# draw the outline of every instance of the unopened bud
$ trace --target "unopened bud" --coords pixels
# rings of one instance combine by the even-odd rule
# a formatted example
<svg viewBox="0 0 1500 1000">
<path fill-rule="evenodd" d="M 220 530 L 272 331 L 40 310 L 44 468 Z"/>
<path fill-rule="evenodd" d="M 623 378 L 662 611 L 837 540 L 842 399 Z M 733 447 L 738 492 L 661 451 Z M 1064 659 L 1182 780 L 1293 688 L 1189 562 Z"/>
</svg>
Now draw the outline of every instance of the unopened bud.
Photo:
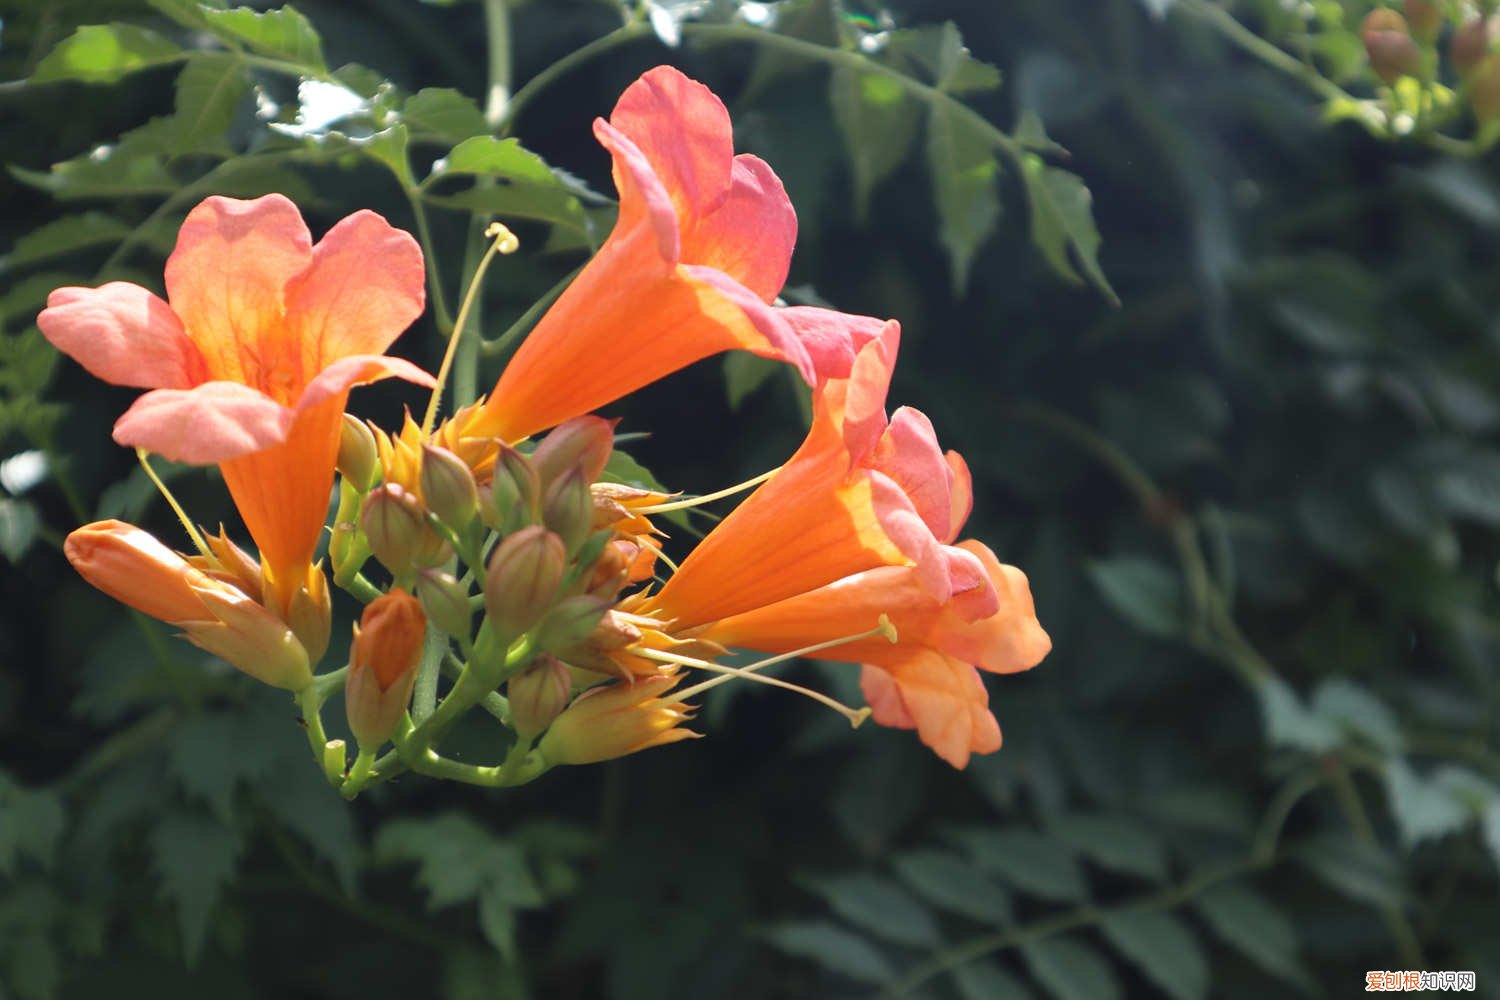
<svg viewBox="0 0 1500 1000">
<path fill-rule="evenodd" d="M 1433 0 L 1404 0 L 1403 9 L 1413 35 L 1425 43 L 1430 44 L 1436 39 L 1442 28 L 1443 16 L 1441 9 Z"/>
<path fill-rule="evenodd" d="M 628 581 L 630 568 L 639 548 L 635 543 L 622 539 L 613 539 L 607 543 L 599 557 L 590 569 L 586 579 L 585 590 L 588 594 L 612 599 Z"/>
<path fill-rule="evenodd" d="M 188 562 L 213 577 L 236 586 L 257 602 L 262 599 L 262 575 L 259 563 L 251 556 L 232 542 L 221 525 L 217 536 L 202 532 L 203 537 L 215 560 L 208 560 L 201 556 L 189 557 Z"/>
<path fill-rule="evenodd" d="M 452 575 L 432 569 L 425 569 L 418 574 L 417 593 L 429 621 L 446 634 L 466 639 L 471 636 L 472 618 L 468 587 Z"/>
<path fill-rule="evenodd" d="M 507 642 L 535 627 L 554 605 L 566 569 L 567 557 L 562 540 L 542 526 L 530 526 L 507 536 L 496 548 L 487 566 L 484 598 L 487 615 L 492 629 Z"/>
<path fill-rule="evenodd" d="M 399 575 L 407 573 L 415 566 L 430 566 L 442 563 L 451 553 L 450 546 L 427 525 L 427 509 L 416 496 L 395 483 L 387 483 L 369 493 L 363 505 L 361 520 L 371 551 L 392 573 Z"/>
<path fill-rule="evenodd" d="M 1493 23 L 1487 17 L 1477 16 L 1456 29 L 1451 39 L 1449 51 L 1450 59 L 1456 73 L 1461 77 L 1466 77 L 1476 69 L 1489 53 L 1493 38 Z"/>
<path fill-rule="evenodd" d="M 559 425 L 540 441 L 531 457 L 544 489 L 559 477 L 567 475 L 575 467 L 581 468 L 585 483 L 593 483 L 602 473 L 612 452 L 614 422 L 595 416 L 574 417 Z"/>
<path fill-rule="evenodd" d="M 331 598 L 326 577 L 320 563 L 308 568 L 306 582 L 294 592 L 287 610 L 287 624 L 296 635 L 305 649 L 311 663 L 316 664 L 321 660 L 328 647 L 331 630 Z"/>
<path fill-rule="evenodd" d="M 1376 9 L 1367 16 L 1361 28 L 1361 34 L 1371 67 L 1378 78 L 1388 85 L 1403 76 L 1415 75 L 1419 71 L 1422 53 L 1410 34 L 1405 18 L 1398 12 L 1388 9 Z"/>
<path fill-rule="evenodd" d="M 340 441 L 336 467 L 343 478 L 361 492 L 367 491 L 374 483 L 381 470 L 376 441 L 372 432 L 366 424 L 346 412 L 342 418 Z"/>
<path fill-rule="evenodd" d="M 545 650 L 561 652 L 584 642 L 599 625 L 610 605 L 607 600 L 587 595 L 579 595 L 561 600 L 545 617 L 536 630 L 537 647 Z"/>
<path fill-rule="evenodd" d="M 562 539 L 568 552 L 575 553 L 589 536 L 592 530 L 594 517 L 593 500 L 582 468 L 575 466 L 572 470 L 554 479 L 547 488 L 542 505 L 543 522 Z"/>
<path fill-rule="evenodd" d="M 570 665 L 606 674 L 630 672 L 611 655 L 642 639 L 642 632 L 628 617 L 614 610 L 608 610 L 583 640 L 555 650 Z M 548 626 L 544 625 L 541 631 L 545 632 Z"/>
<path fill-rule="evenodd" d="M 475 517 L 478 506 L 477 488 L 472 472 L 466 464 L 449 450 L 424 444 L 420 480 L 421 491 L 426 504 L 442 523 L 457 532 L 465 530 Z"/>
<path fill-rule="evenodd" d="M 537 749 L 543 757 L 551 765 L 586 764 L 621 757 L 647 748 L 696 737 L 695 733 L 676 727 L 690 717 L 690 710 L 679 702 L 660 697 L 679 681 L 677 676 L 670 675 L 613 684 L 588 691 L 576 698 L 568 708 L 552 722 Z"/>
<path fill-rule="evenodd" d="M 355 630 L 345 688 L 347 716 L 350 728 L 363 749 L 370 750 L 384 742 L 394 730 L 409 704 L 424 643 L 426 620 L 420 603 L 402 590 L 394 589 L 367 605 Z"/>
<path fill-rule="evenodd" d="M 507 682 L 507 690 L 512 722 L 520 738 L 529 740 L 543 732 L 566 707 L 571 698 L 571 674 L 567 667 L 554 657 L 543 655 Z"/>
<path fill-rule="evenodd" d="M 505 534 L 535 523 L 539 515 L 540 499 L 540 483 L 536 470 L 528 458 L 510 446 L 501 444 L 499 448 L 489 489 L 488 506 L 491 514 L 486 523 Z"/>
<path fill-rule="evenodd" d="M 1474 71 L 1470 82 L 1469 101 L 1475 119 L 1481 123 L 1487 123 L 1500 117 L 1500 53 L 1494 53 L 1487 56 Z"/>
</svg>

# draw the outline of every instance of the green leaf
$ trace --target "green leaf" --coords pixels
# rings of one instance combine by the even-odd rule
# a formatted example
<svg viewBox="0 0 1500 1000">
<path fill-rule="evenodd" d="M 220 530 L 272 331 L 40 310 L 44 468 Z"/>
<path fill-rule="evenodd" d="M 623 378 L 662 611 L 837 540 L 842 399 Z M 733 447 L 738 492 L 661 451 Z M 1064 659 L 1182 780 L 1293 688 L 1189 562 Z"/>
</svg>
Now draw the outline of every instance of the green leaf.
<svg viewBox="0 0 1500 1000">
<path fill-rule="evenodd" d="M 410 130 L 412 137 L 440 139 L 449 143 L 458 143 L 472 136 L 481 136 L 490 131 L 490 127 L 476 103 L 469 97 L 456 90 L 448 88 L 424 88 L 407 99 L 401 107 L 400 116 Z"/>
<path fill-rule="evenodd" d="M 1227 882 L 1211 888 L 1193 899 L 1194 906 L 1212 930 L 1225 944 L 1238 951 L 1267 973 L 1292 983 L 1308 983 L 1308 974 L 1299 961 L 1297 937 L 1293 925 L 1263 896 L 1245 883 Z"/>
<path fill-rule="evenodd" d="M 289 760 L 269 785 L 262 786 L 259 800 L 263 807 L 310 846 L 317 855 L 329 863 L 346 894 L 353 896 L 361 853 L 360 841 L 349 806 L 324 778 L 320 771 L 301 756 Z"/>
<path fill-rule="evenodd" d="M 1379 847 L 1341 834 L 1319 834 L 1299 847 L 1295 855 L 1308 869 L 1329 887 L 1355 901 L 1379 905 L 1400 905 L 1405 894 L 1401 886 L 1399 870 L 1386 852 Z"/>
<path fill-rule="evenodd" d="M 83 25 L 52 49 L 38 64 L 30 79 L 31 83 L 74 80 L 92 83 L 113 83 L 132 72 L 169 63 L 183 57 L 183 51 L 172 42 L 147 29 L 128 24 Z"/>
<path fill-rule="evenodd" d="M 1198 939 L 1184 922 L 1167 912 L 1134 910 L 1111 913 L 1100 924 L 1106 938 L 1126 957 L 1136 964 L 1147 977 L 1166 994 L 1178 1000 L 1190 1000 L 1207 996 L 1210 983 L 1210 967 Z"/>
<path fill-rule="evenodd" d="M 1465 455 L 1461 462 L 1456 462 L 1438 474 L 1435 485 L 1437 493 L 1451 514 L 1475 520 L 1490 526 L 1500 525 L 1500 453 L 1476 450 Z"/>
<path fill-rule="evenodd" d="M 730 409 L 737 411 L 745 399 L 768 381 L 783 365 L 779 362 L 757 356 L 747 351 L 737 350 L 725 353 L 723 365 L 727 399 Z"/>
<path fill-rule="evenodd" d="M 1049 824 L 1051 833 L 1089 859 L 1103 867 L 1117 872 L 1156 881 L 1164 879 L 1168 875 L 1166 848 L 1163 842 L 1150 828 L 1140 821 L 1125 815 L 1095 815 L 1075 814 L 1056 819 Z"/>
<path fill-rule="evenodd" d="M 1348 678 L 1337 677 L 1325 680 L 1314 693 L 1311 704 L 1313 712 L 1347 731 L 1363 737 L 1374 746 L 1387 753 L 1398 753 L 1403 749 L 1404 743 L 1398 720 L 1388 707 L 1366 689 Z"/>
<path fill-rule="evenodd" d="M 184 957 L 189 964 L 195 962 L 202 949 L 209 916 L 218 901 L 224 887 L 233 878 L 244 845 L 238 832 L 199 814 L 173 811 L 162 816 L 150 834 L 149 845 L 153 866 L 160 880 L 162 894 L 177 905 Z"/>
<path fill-rule="evenodd" d="M 224 8 L 226 0 L 146 0 L 150 6 L 177 23 L 192 28 L 199 29 L 208 27 L 207 13 L 212 10 L 220 10 Z"/>
<path fill-rule="evenodd" d="M 1067 150 L 1053 140 L 1046 132 L 1042 121 L 1033 111 L 1027 110 L 1022 113 L 1012 138 L 1026 149 L 1046 155 L 1062 156 L 1067 154 Z"/>
<path fill-rule="evenodd" d="M 882 54 L 899 64 L 904 61 L 916 65 L 939 90 L 956 95 L 992 90 L 1001 84 L 1001 74 L 994 66 L 974 58 L 964 43 L 959 29 L 951 20 L 939 25 L 930 25 L 890 32 Z"/>
<path fill-rule="evenodd" d="M 442 203 L 501 214 L 565 224 L 585 232 L 589 230 L 588 219 L 576 194 L 540 157 L 525 148 L 515 138 L 501 139 L 481 134 L 461 142 L 444 157 L 433 164 L 433 176 L 473 176 L 491 179 L 492 183 L 441 197 Z"/>
<path fill-rule="evenodd" d="M 204 25 L 225 41 L 244 45 L 254 52 L 267 57 L 284 61 L 318 76 L 327 74 L 319 35 L 309 20 L 289 4 L 277 9 L 258 11 L 248 7 L 240 7 L 224 10 L 203 10 Z"/>
<path fill-rule="evenodd" d="M 1068 848 L 1057 842 L 1029 830 L 1011 829 L 998 831 L 975 828 L 962 828 L 949 831 L 948 837 L 967 852 L 981 868 L 1001 877 L 1021 891 L 1049 900 L 1068 902 L 1082 901 L 1088 894 L 1088 887 L 1082 870 Z"/>
<path fill-rule="evenodd" d="M 1185 626 L 1184 597 L 1180 577 L 1164 565 L 1154 560 L 1135 557 L 1118 557 L 1113 559 L 1091 561 L 1086 570 L 1110 607 L 1141 631 L 1156 637 L 1169 638 L 1182 634 Z"/>
<path fill-rule="evenodd" d="M 927 160 L 940 229 L 939 238 L 949 257 L 955 295 L 961 295 L 967 286 L 971 267 L 979 247 L 996 228 L 1002 210 L 997 191 L 1000 166 L 990 139 L 963 111 L 968 110 L 945 101 L 936 101 L 931 106 L 928 117 Z"/>
<path fill-rule="evenodd" d="M 539 905 L 543 900 L 522 852 L 515 844 L 497 837 L 468 817 L 453 811 L 431 819 L 399 819 L 384 824 L 374 841 L 374 856 L 378 863 L 412 862 L 418 865 L 417 881 L 428 890 L 428 907 L 437 909 L 495 892 L 497 901 L 520 907 Z"/>
<path fill-rule="evenodd" d="M 1328 718 L 1309 710 L 1295 691 L 1284 681 L 1272 674 L 1260 679 L 1257 687 L 1268 740 L 1274 746 L 1291 748 L 1314 754 L 1320 754 L 1335 748 L 1342 742 L 1339 728 Z"/>
<path fill-rule="evenodd" d="M 508 961 L 514 961 L 516 957 L 516 947 L 515 932 L 517 924 L 516 909 L 499 885 L 492 883 L 483 888 L 479 895 L 478 915 L 480 928 L 487 941 Z"/>
<path fill-rule="evenodd" d="M 764 936 L 772 946 L 785 953 L 810 960 L 823 968 L 857 981 L 868 983 L 885 983 L 894 977 L 894 970 L 884 955 L 861 936 L 824 921 L 798 921 L 778 924 L 766 930 Z"/>
<path fill-rule="evenodd" d="M 173 153 L 227 153 L 229 149 L 226 136 L 241 101 L 249 92 L 251 82 L 239 57 L 217 53 L 197 54 L 189 60 L 177 78 L 175 112 L 171 119 L 173 130 L 171 148 Z"/>
<path fill-rule="evenodd" d="M 1453 788 L 1439 781 L 1417 776 L 1404 758 L 1394 757 L 1387 764 L 1385 778 L 1389 807 L 1405 846 L 1410 850 L 1425 840 L 1444 837 L 1462 830 L 1469 822 L 1471 812 Z"/>
<path fill-rule="evenodd" d="M 407 125 L 399 123 L 366 137 L 358 138 L 347 138 L 348 143 L 390 169 L 404 188 L 410 189 L 416 186 L 407 155 L 409 137 Z"/>
<path fill-rule="evenodd" d="M 131 231 L 130 227 L 111 216 L 98 212 L 86 212 L 79 214 L 62 216 L 35 229 L 16 240 L 12 251 L 3 258 L 4 266 L 11 268 L 27 265 L 99 244 L 114 243 Z"/>
<path fill-rule="evenodd" d="M 936 923 L 923 905 L 893 882 L 874 874 L 848 874 L 850 875 L 805 877 L 800 880 L 805 888 L 822 898 L 836 914 L 863 930 L 896 943 L 916 947 L 930 947 L 939 943 L 940 937 Z"/>
<path fill-rule="evenodd" d="M 865 72 L 839 67 L 832 74 L 830 80 L 830 100 L 852 167 L 854 211 L 858 220 L 867 221 L 872 192 L 905 160 L 918 131 L 918 106 L 898 81 L 877 72 Z"/>
<path fill-rule="evenodd" d="M 179 189 L 180 182 L 168 172 L 161 156 L 132 149 L 123 143 L 103 145 L 90 152 L 52 165 L 48 171 L 36 171 L 11 165 L 6 169 L 21 182 L 44 191 L 63 201 L 81 198 L 112 198 L 169 194 Z"/>
<path fill-rule="evenodd" d="M 1092 948 L 1072 938 L 1061 937 L 1044 939 L 1023 946 L 1021 952 L 1031 974 L 1058 1000 L 1114 1000 L 1123 996 L 1118 982 L 1106 961 Z"/>
<path fill-rule="evenodd" d="M 961 1000 L 1031 1000 L 1033 994 L 1017 978 L 993 961 L 983 960 L 963 964 L 952 970 L 951 976 Z"/>
<path fill-rule="evenodd" d="M 914 892 L 933 905 L 987 924 L 995 925 L 1009 923 L 1013 918 L 1011 903 L 1006 891 L 969 863 L 946 851 L 926 850 L 903 853 L 893 858 L 891 863 L 897 874 Z"/>
<path fill-rule="evenodd" d="M 1023 159 L 1023 177 L 1031 208 L 1031 238 L 1057 274 L 1069 281 L 1081 284 L 1083 280 L 1070 257 L 1071 249 L 1088 278 L 1112 304 L 1119 305 L 1119 300 L 1098 263 L 1098 251 L 1102 241 L 1092 217 L 1092 196 L 1078 176 L 1048 165 L 1036 154 L 1026 154 Z"/>
<path fill-rule="evenodd" d="M 37 537 L 41 521 L 34 504 L 26 500 L 0 497 L 0 555 L 13 565 L 17 565 L 30 549 Z"/>
<path fill-rule="evenodd" d="M 0 874 L 9 877 L 14 874 L 18 859 L 30 859 L 44 868 L 50 867 L 58 842 L 64 830 L 66 819 L 61 798 L 50 789 L 28 789 L 13 783 L 0 772 Z"/>
</svg>

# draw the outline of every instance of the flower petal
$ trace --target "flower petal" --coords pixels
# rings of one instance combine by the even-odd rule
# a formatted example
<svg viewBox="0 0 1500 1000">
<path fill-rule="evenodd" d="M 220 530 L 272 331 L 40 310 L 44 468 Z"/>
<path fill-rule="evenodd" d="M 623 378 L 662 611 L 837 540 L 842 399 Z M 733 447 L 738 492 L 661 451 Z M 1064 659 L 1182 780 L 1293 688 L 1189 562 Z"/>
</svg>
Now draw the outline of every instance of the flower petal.
<svg viewBox="0 0 1500 1000">
<path fill-rule="evenodd" d="M 971 513 L 973 504 L 973 487 L 971 473 L 965 461 L 958 452 L 949 450 L 946 454 L 945 458 L 952 474 L 950 497 L 950 525 L 948 531 L 939 535 L 941 541 L 947 544 L 952 542 L 959 534 Z"/>
<path fill-rule="evenodd" d="M 755 338 L 742 337 L 738 346 L 764 357 L 788 362 L 794 366 L 809 385 L 816 385 L 817 375 L 806 347 L 782 317 L 781 312 L 762 301 L 752 291 L 724 272 L 709 267 L 683 264 L 679 270 L 718 293 L 741 310 L 759 336 Z"/>
<path fill-rule="evenodd" d="M 317 372 L 338 359 L 360 354 L 381 354 L 421 313 L 425 305 L 424 266 L 421 249 L 410 234 L 395 228 L 377 213 L 365 210 L 354 213 L 335 224 L 313 248 L 311 265 L 287 285 L 285 307 L 291 335 L 300 342 L 305 372 Z"/>
<path fill-rule="evenodd" d="M 999 607 L 994 615 L 971 623 L 959 621 L 956 615 L 945 627 L 949 639 L 943 644 L 946 651 L 991 672 L 1006 673 L 1029 669 L 1041 661 L 1053 647 L 1050 638 L 1037 619 L 1027 577 L 1020 569 L 1000 562 L 993 552 L 981 542 L 969 538 L 957 546 L 971 553 L 983 564 L 997 594 Z"/>
<path fill-rule="evenodd" d="M 64 554 L 77 571 L 93 586 L 116 600 L 159 620 L 173 623 L 208 618 L 208 612 L 191 585 L 192 581 L 204 578 L 203 574 L 145 530 L 117 520 L 106 520 L 85 525 L 71 532 L 65 541 Z"/>
<path fill-rule="evenodd" d="M 840 423 L 852 465 L 862 464 L 869 459 L 887 425 L 885 404 L 900 342 L 900 325 L 892 319 L 886 323 L 877 337 L 860 348 L 854 360 L 847 381 L 830 383 L 825 395 L 836 420 Z"/>
<path fill-rule="evenodd" d="M 609 123 L 642 151 L 674 204 L 680 220 L 697 219 L 719 208 L 730 190 L 733 153 L 733 134 L 729 115 L 720 99 L 707 87 L 669 66 L 659 66 L 644 74 L 623 92 L 609 118 Z"/>
<path fill-rule="evenodd" d="M 226 461 L 274 446 L 286 438 L 293 416 L 292 411 L 251 387 L 234 382 L 213 381 L 188 389 L 158 389 L 142 395 L 115 424 L 113 438 L 120 445 L 147 449 L 173 461 L 195 464 L 212 464 Z"/>
<path fill-rule="evenodd" d="M 679 221 L 673 200 L 644 153 L 627 137 L 601 118 L 593 126 L 595 137 L 612 155 L 612 177 L 620 197 L 620 208 L 616 226 L 599 255 L 603 256 L 610 242 L 640 230 L 653 236 L 659 261 L 668 268 L 677 265 L 681 255 Z"/>
<path fill-rule="evenodd" d="M 48 296 L 48 307 L 36 318 L 40 330 L 54 346 L 80 363 L 94 376 L 112 384 L 145 388 L 185 389 L 202 380 L 205 362 L 183 330 L 182 324 L 165 301 L 141 286 L 124 282 L 111 282 L 97 288 L 65 287 L 56 289 Z"/>
<path fill-rule="evenodd" d="M 935 537 L 946 538 L 952 518 L 952 470 L 938 443 L 936 433 L 929 419 L 920 411 L 910 407 L 900 407 L 892 416 L 876 446 L 873 464 L 900 486 Z"/>
<path fill-rule="evenodd" d="M 344 357 L 323 368 L 309 384 L 296 403 L 295 410 L 300 413 L 318 405 L 330 397 L 343 394 L 353 387 L 393 377 L 399 378 L 430 389 L 436 385 L 435 377 L 406 359 L 373 354 Z"/>
<path fill-rule="evenodd" d="M 844 313 L 820 307 L 790 306 L 777 310 L 783 320 L 788 323 L 811 357 L 818 385 L 828 380 L 848 378 L 856 355 L 865 344 L 879 336 L 885 325 L 885 321 L 872 317 Z"/>
<path fill-rule="evenodd" d="M 988 708 L 988 694 L 974 667 L 952 658 L 919 649 L 903 662 L 893 666 L 874 669 L 886 671 L 899 693 L 900 703 L 915 726 L 921 741 L 952 766 L 961 769 L 966 766 L 972 753 L 989 753 L 1001 748 L 1001 735 L 998 725 Z M 901 719 L 901 714 L 892 710 L 890 695 L 876 681 L 873 692 L 890 715 Z M 861 685 L 867 684 L 873 669 L 867 667 Z"/>
<path fill-rule="evenodd" d="M 308 266 L 312 255 L 310 235 L 295 205 L 283 195 L 273 194 L 249 201 L 216 196 L 205 199 L 188 214 L 179 233 L 176 247 L 166 263 L 165 281 L 173 311 L 180 317 L 186 333 L 207 360 L 207 377 L 265 388 L 272 373 L 269 369 L 298 359 L 285 357 L 284 291 L 288 283 Z M 282 370 L 278 376 L 302 384 L 301 374 Z"/>
<path fill-rule="evenodd" d="M 797 216 L 780 180 L 765 161 L 744 153 L 734 158 L 729 195 L 716 210 L 695 220 L 679 220 L 682 235 L 681 256 L 685 263 L 712 267 L 726 274 L 768 303 L 775 299 L 785 283 L 797 232 Z"/>
</svg>

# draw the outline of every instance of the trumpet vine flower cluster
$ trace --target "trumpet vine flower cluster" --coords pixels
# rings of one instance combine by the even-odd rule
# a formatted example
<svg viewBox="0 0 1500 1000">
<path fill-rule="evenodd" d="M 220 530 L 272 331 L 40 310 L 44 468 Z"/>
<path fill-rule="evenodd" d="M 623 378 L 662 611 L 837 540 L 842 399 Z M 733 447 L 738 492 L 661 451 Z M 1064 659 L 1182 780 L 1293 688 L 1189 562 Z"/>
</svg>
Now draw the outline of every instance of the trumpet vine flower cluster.
<svg viewBox="0 0 1500 1000">
<path fill-rule="evenodd" d="M 437 378 L 383 352 L 424 310 L 424 261 L 417 242 L 373 212 L 355 212 L 314 244 L 297 208 L 285 197 L 209 198 L 189 212 L 165 269 L 166 300 L 132 283 L 55 290 L 38 324 L 50 341 L 104 381 L 147 389 L 114 426 L 117 443 L 180 462 L 218 466 L 258 556 L 183 519 L 194 551 L 181 555 L 142 529 L 115 520 L 88 524 L 68 536 L 65 555 L 90 583 L 260 681 L 295 693 L 324 772 L 347 796 L 406 771 L 490 786 L 520 785 L 559 765 L 593 763 L 690 738 L 693 699 L 717 684 L 746 679 L 802 691 L 851 718 L 909 729 L 955 768 L 1001 744 L 979 670 L 1002 673 L 1031 668 L 1049 651 L 1024 575 L 974 539 L 958 540 L 974 499 L 968 469 L 918 410 L 886 406 L 901 333 L 897 322 L 778 304 L 796 236 L 796 215 L 775 173 L 758 157 L 734 154 L 729 116 L 713 92 L 666 66 L 636 80 L 593 131 L 612 158 L 620 217 L 605 243 L 531 332 L 488 396 L 442 420 L 384 430 L 344 412 L 352 387 L 392 376 L 441 393 Z M 675 565 L 656 515 L 733 494 L 733 489 L 691 499 L 622 484 L 609 475 L 616 425 L 592 412 L 697 360 L 732 349 L 789 363 L 811 388 L 814 415 L 805 441 Z M 855 710 L 762 670 L 810 654 L 859 664 L 867 708 Z M 462 763 L 437 749 L 453 723 L 481 708 L 508 734 L 495 764 Z M 349 642 L 331 643 L 332 583 L 364 604 Z M 356 755 L 325 735 L 321 710 L 341 689 Z M 746 667 L 721 662 L 731 648 L 767 654 Z"/>
</svg>

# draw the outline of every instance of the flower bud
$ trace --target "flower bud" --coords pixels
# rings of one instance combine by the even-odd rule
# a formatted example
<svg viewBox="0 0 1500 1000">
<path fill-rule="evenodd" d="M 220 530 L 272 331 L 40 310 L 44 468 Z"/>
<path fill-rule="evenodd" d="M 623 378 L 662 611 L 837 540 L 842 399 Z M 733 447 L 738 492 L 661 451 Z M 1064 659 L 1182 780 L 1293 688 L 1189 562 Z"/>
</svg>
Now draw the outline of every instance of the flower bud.
<svg viewBox="0 0 1500 1000">
<path fill-rule="evenodd" d="M 1481 123 L 1487 123 L 1500 117 L 1500 53 L 1491 53 L 1474 69 L 1470 83 L 1469 100 L 1475 119 Z"/>
<path fill-rule="evenodd" d="M 347 715 L 350 728 L 363 750 L 373 750 L 386 740 L 394 730 L 409 704 L 424 643 L 426 621 L 421 605 L 417 600 L 398 588 L 373 600 L 364 610 L 359 625 L 355 626 L 345 690 Z"/>
<path fill-rule="evenodd" d="M 1405 18 L 1398 12 L 1388 9 L 1376 9 L 1367 16 L 1361 28 L 1361 34 L 1372 70 L 1386 84 L 1393 84 L 1402 76 L 1414 75 L 1420 70 L 1421 52 L 1409 33 Z"/>
<path fill-rule="evenodd" d="M 573 666 L 605 674 L 627 675 L 631 673 L 629 667 L 611 655 L 642 639 L 642 632 L 627 616 L 613 610 L 607 610 L 595 626 L 582 640 L 556 649 L 557 654 Z"/>
<path fill-rule="evenodd" d="M 203 532 L 203 537 L 215 559 L 211 562 L 200 555 L 188 557 L 189 563 L 214 578 L 233 585 L 257 602 L 262 600 L 262 574 L 258 561 L 232 542 L 221 525 L 217 536 Z"/>
<path fill-rule="evenodd" d="M 492 629 L 507 642 L 535 627 L 554 605 L 566 569 L 567 555 L 560 538 L 542 526 L 530 526 L 507 536 L 496 548 L 487 566 L 484 598 L 487 616 Z"/>
<path fill-rule="evenodd" d="M 427 505 L 443 524 L 456 532 L 463 532 L 475 517 L 478 507 L 477 489 L 473 474 L 467 465 L 449 450 L 424 444 L 420 480 L 421 493 Z"/>
<path fill-rule="evenodd" d="M 544 489 L 554 481 L 576 467 L 581 467 L 585 483 L 591 483 L 598 479 L 607 463 L 613 448 L 613 429 L 616 422 L 588 415 L 570 419 L 557 427 L 541 440 L 530 459 L 538 472 Z"/>
<path fill-rule="evenodd" d="M 311 663 L 316 664 L 321 660 L 328 647 L 331 630 L 331 598 L 326 577 L 320 564 L 309 567 L 306 582 L 293 593 L 287 612 L 287 623 L 305 649 Z"/>
<path fill-rule="evenodd" d="M 424 569 L 418 574 L 417 593 L 429 621 L 446 634 L 466 639 L 471 636 L 472 614 L 467 586 L 450 574 L 431 569 Z"/>
<path fill-rule="evenodd" d="M 560 653 L 586 640 L 599 625 L 610 605 L 607 600 L 586 595 L 564 598 L 548 613 L 536 630 L 536 641 L 539 648 Z"/>
<path fill-rule="evenodd" d="M 639 547 L 633 542 L 616 538 L 608 542 L 600 555 L 586 575 L 585 592 L 591 595 L 612 600 L 627 583 L 631 566 Z"/>
<path fill-rule="evenodd" d="M 566 707 L 572 695 L 571 675 L 566 666 L 552 656 L 541 656 L 506 683 L 512 723 L 520 739 L 529 740 L 543 732 Z"/>
<path fill-rule="evenodd" d="M 1413 35 L 1427 45 L 1435 41 L 1443 26 L 1443 15 L 1439 5 L 1431 0 L 1404 0 L 1403 9 Z"/>
<path fill-rule="evenodd" d="M 336 468 L 343 478 L 360 492 L 364 492 L 374 485 L 381 469 L 375 437 L 366 424 L 346 412 L 342 417 L 341 433 Z"/>
<path fill-rule="evenodd" d="M 361 521 L 371 551 L 393 574 L 402 575 L 418 565 L 429 566 L 440 564 L 451 554 L 450 546 L 427 525 L 427 509 L 415 495 L 395 483 L 387 483 L 369 493 L 362 508 Z"/>
<path fill-rule="evenodd" d="M 554 479 L 547 488 L 542 505 L 543 522 L 562 539 L 569 554 L 576 553 L 592 531 L 594 515 L 593 500 L 581 467 L 576 466 L 568 472 Z"/>
<path fill-rule="evenodd" d="M 510 446 L 501 444 L 499 448 L 490 487 L 489 504 L 495 529 L 507 533 L 535 523 L 539 514 L 540 496 L 540 482 L 535 469 L 528 458 Z"/>
<path fill-rule="evenodd" d="M 679 679 L 675 674 L 616 683 L 585 692 L 554 720 L 539 744 L 538 751 L 549 764 L 558 765 L 594 763 L 623 756 L 652 747 L 699 736 L 677 726 L 691 717 L 690 709 L 678 702 L 661 698 Z"/>
<path fill-rule="evenodd" d="M 1449 51 L 1450 59 L 1456 73 L 1462 78 L 1472 73 L 1489 53 L 1493 39 L 1493 21 L 1484 17 L 1475 17 L 1456 29 L 1451 39 Z"/>
<path fill-rule="evenodd" d="M 307 653 L 287 624 L 238 587 L 204 573 L 142 529 L 113 519 L 82 526 L 67 537 L 63 553 L 89 584 L 130 607 L 182 629 L 189 640 L 266 684 L 298 692 L 312 680 Z"/>
</svg>

